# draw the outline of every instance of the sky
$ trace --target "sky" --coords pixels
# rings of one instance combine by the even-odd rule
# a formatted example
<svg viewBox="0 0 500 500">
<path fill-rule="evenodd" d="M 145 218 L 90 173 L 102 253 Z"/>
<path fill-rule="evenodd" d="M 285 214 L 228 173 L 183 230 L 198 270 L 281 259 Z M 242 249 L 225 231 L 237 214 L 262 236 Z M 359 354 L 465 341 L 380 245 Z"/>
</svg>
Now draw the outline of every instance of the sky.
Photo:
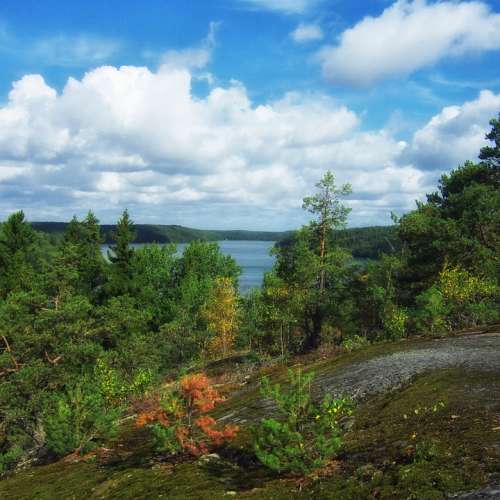
<svg viewBox="0 0 500 500">
<path fill-rule="evenodd" d="M 98 0 L 1 0 L 0 11 L 0 221 L 21 208 L 30 220 L 67 221 L 92 209 L 103 223 L 114 223 L 126 207 L 136 223 L 179 224 L 199 228 L 273 230 L 293 229 L 309 219 L 301 207 L 303 198 L 313 193 L 315 184 L 329 168 L 339 184 L 352 183 L 353 192 L 345 201 L 352 209 L 349 226 L 389 225 L 391 212 L 402 215 L 436 188 L 439 177 L 467 160 L 476 160 L 491 119 L 500 114 L 500 1 L 373 0 L 367 3 L 344 0 Z"/>
</svg>

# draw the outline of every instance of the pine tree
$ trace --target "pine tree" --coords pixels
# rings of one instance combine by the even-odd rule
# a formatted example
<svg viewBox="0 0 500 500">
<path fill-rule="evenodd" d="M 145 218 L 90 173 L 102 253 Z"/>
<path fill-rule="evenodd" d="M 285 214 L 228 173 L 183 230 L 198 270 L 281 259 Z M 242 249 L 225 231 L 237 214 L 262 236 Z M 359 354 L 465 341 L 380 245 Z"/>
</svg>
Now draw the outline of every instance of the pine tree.
<svg viewBox="0 0 500 500">
<path fill-rule="evenodd" d="M 68 262 L 74 262 L 74 268 L 77 275 L 75 287 L 79 293 L 93 299 L 99 294 L 99 289 L 103 284 L 105 280 L 105 272 L 104 274 L 105 261 L 102 255 L 100 247 L 103 241 L 98 220 L 90 210 L 85 218 L 81 223 L 75 216 L 70 221 L 65 230 L 60 247 L 60 258 Z M 73 261 L 67 259 L 72 255 L 76 257 Z"/>
<path fill-rule="evenodd" d="M 129 215 L 126 208 L 117 224 L 116 230 L 113 234 L 115 245 L 111 246 L 108 252 L 108 257 L 111 263 L 111 290 L 113 295 L 122 295 L 131 293 L 133 282 L 133 265 L 132 261 L 134 254 L 134 250 L 131 244 L 135 240 L 136 234 L 133 228 L 134 224 Z"/>
<path fill-rule="evenodd" d="M 34 267 L 37 262 L 37 257 L 35 249 L 35 243 L 37 239 L 37 234 L 26 220 L 23 212 L 19 211 L 14 213 L 2 224 L 0 234 L 0 294 L 4 297 L 8 295 L 11 291 L 28 288 L 32 287 L 35 272 Z"/>
</svg>

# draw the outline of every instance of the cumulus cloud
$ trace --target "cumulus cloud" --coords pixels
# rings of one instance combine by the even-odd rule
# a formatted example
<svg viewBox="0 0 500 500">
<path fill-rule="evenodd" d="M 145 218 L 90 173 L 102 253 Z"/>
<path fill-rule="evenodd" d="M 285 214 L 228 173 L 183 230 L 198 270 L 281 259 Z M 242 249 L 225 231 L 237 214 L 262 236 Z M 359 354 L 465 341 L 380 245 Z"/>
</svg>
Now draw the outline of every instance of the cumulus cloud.
<svg viewBox="0 0 500 500">
<path fill-rule="evenodd" d="M 266 10 L 281 12 L 287 14 L 301 14 L 306 12 L 314 6 L 318 4 L 321 0 L 235 0 L 241 4 L 249 7 Z"/>
<path fill-rule="evenodd" d="M 500 111 L 500 94 L 495 94 L 491 91 L 483 90 L 475 100 L 467 102 L 460 106 L 452 106 L 446 107 L 423 127 L 414 134 L 411 144 L 404 152 L 404 160 L 416 166 L 422 170 L 435 170 L 442 171 L 454 168 L 468 159 L 475 160 L 481 147 L 485 144 L 485 131 L 489 130 L 489 120 L 497 116 Z"/>
<path fill-rule="evenodd" d="M 364 86 L 392 76 L 407 75 L 422 68 L 430 66 L 447 57 L 500 49 L 500 14 L 493 13 L 486 3 L 475 1 L 462 2 L 446 1 L 430 3 L 425 0 L 398 0 L 377 17 L 367 17 L 341 34 L 337 44 L 326 46 L 317 54 L 324 76 L 333 83 Z"/>
<path fill-rule="evenodd" d="M 105 222 L 112 222 L 124 207 L 129 206 L 137 221 L 187 224 L 200 227 L 244 227 L 279 229 L 296 226 L 302 222 L 301 200 L 327 169 L 333 169 L 340 182 L 353 182 L 354 193 L 349 202 L 354 209 L 352 222 L 358 224 L 389 222 L 390 210 L 404 211 L 412 207 L 414 201 L 429 189 L 422 153 L 432 143 L 436 156 L 452 135 L 457 145 L 471 136 L 475 155 L 490 118 L 498 108 L 500 96 L 484 91 L 476 100 L 455 108 L 446 108 L 416 134 L 410 144 L 395 139 L 389 130 L 363 131 L 359 115 L 323 94 L 289 93 L 277 100 L 257 105 L 252 102 L 244 85 L 238 82 L 212 88 L 204 99 L 192 93 L 192 68 L 170 63 L 152 71 L 146 67 L 126 66 L 120 67 L 102 66 L 86 73 L 82 79 L 70 78 L 60 93 L 49 86 L 41 75 L 27 75 L 15 82 L 4 106 L 0 108 L 0 215 L 22 207 L 32 219 L 69 219 L 68 208 L 80 215 L 92 207 Z M 456 156 L 470 154 L 469 149 L 457 149 Z"/>
<path fill-rule="evenodd" d="M 291 32 L 290 37 L 297 43 L 303 43 L 311 41 L 321 40 L 324 36 L 322 30 L 320 26 L 316 24 L 312 24 L 300 23 L 295 30 Z"/>
</svg>

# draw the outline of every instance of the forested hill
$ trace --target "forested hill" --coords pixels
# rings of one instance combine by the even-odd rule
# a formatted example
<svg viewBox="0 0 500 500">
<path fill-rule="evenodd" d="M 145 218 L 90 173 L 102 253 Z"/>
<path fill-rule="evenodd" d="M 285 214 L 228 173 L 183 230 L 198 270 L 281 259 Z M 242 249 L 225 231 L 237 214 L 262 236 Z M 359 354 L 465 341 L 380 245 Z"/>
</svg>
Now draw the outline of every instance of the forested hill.
<svg viewBox="0 0 500 500">
<path fill-rule="evenodd" d="M 135 243 L 186 243 L 197 240 L 207 241 L 234 240 L 275 241 L 280 239 L 288 234 L 285 232 L 273 232 L 257 231 L 235 230 L 203 230 L 190 228 L 178 225 L 163 225 L 135 224 L 134 229 L 136 233 Z M 59 222 L 33 222 L 32 225 L 36 230 L 46 233 L 56 235 L 61 235 L 66 227 L 67 223 Z M 112 234 L 116 229 L 116 225 L 100 225 L 105 239 L 105 243 L 112 243 Z"/>
<path fill-rule="evenodd" d="M 393 253 L 401 248 L 401 242 L 396 231 L 396 226 L 369 226 L 371 227 L 352 228 L 334 231 L 334 239 L 337 244 L 342 247 L 349 250 L 355 258 L 366 259 L 378 259 L 382 253 L 388 254 Z M 293 232 L 283 233 L 280 244 L 285 246 L 292 243 L 293 236 Z"/>
<path fill-rule="evenodd" d="M 197 240 L 210 241 L 231 240 L 278 241 L 288 238 L 292 235 L 292 231 L 284 232 L 250 231 L 244 230 L 203 230 L 190 228 L 178 225 L 161 225 L 135 224 L 136 236 L 135 243 L 185 243 Z M 394 226 L 371 226 L 373 227 L 352 228 L 344 230 L 338 232 L 340 244 L 351 251 L 356 258 L 377 258 L 382 252 L 389 253 L 399 248 L 400 244 Z M 59 222 L 32 222 L 33 227 L 38 231 L 57 236 L 62 235 L 67 223 Z M 112 243 L 112 232 L 116 229 L 116 225 L 101 225 L 105 239 L 105 243 Z"/>
</svg>

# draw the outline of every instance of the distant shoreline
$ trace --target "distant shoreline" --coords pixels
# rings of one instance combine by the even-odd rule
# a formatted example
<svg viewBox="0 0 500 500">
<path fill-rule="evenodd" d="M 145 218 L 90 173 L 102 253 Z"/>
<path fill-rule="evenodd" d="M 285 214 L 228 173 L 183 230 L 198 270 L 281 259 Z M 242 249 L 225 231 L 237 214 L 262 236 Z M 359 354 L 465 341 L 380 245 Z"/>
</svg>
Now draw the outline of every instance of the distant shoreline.
<svg viewBox="0 0 500 500">
<path fill-rule="evenodd" d="M 294 231 L 280 231 L 218 230 L 204 230 L 191 228 L 178 225 L 167 225 L 135 224 L 136 238 L 133 242 L 138 244 L 157 243 L 187 243 L 198 240 L 207 241 L 280 241 L 288 239 L 293 235 Z M 338 231 L 338 243 L 342 246 L 351 251 L 355 258 L 378 258 L 381 253 L 392 253 L 400 248 L 400 243 L 397 235 L 395 226 L 370 226 L 359 228 L 351 228 Z M 47 234 L 57 239 L 61 237 L 68 223 L 64 222 L 31 222 L 34 229 Z M 112 234 L 116 227 L 116 225 L 101 225 L 105 244 L 113 244 Z"/>
</svg>

